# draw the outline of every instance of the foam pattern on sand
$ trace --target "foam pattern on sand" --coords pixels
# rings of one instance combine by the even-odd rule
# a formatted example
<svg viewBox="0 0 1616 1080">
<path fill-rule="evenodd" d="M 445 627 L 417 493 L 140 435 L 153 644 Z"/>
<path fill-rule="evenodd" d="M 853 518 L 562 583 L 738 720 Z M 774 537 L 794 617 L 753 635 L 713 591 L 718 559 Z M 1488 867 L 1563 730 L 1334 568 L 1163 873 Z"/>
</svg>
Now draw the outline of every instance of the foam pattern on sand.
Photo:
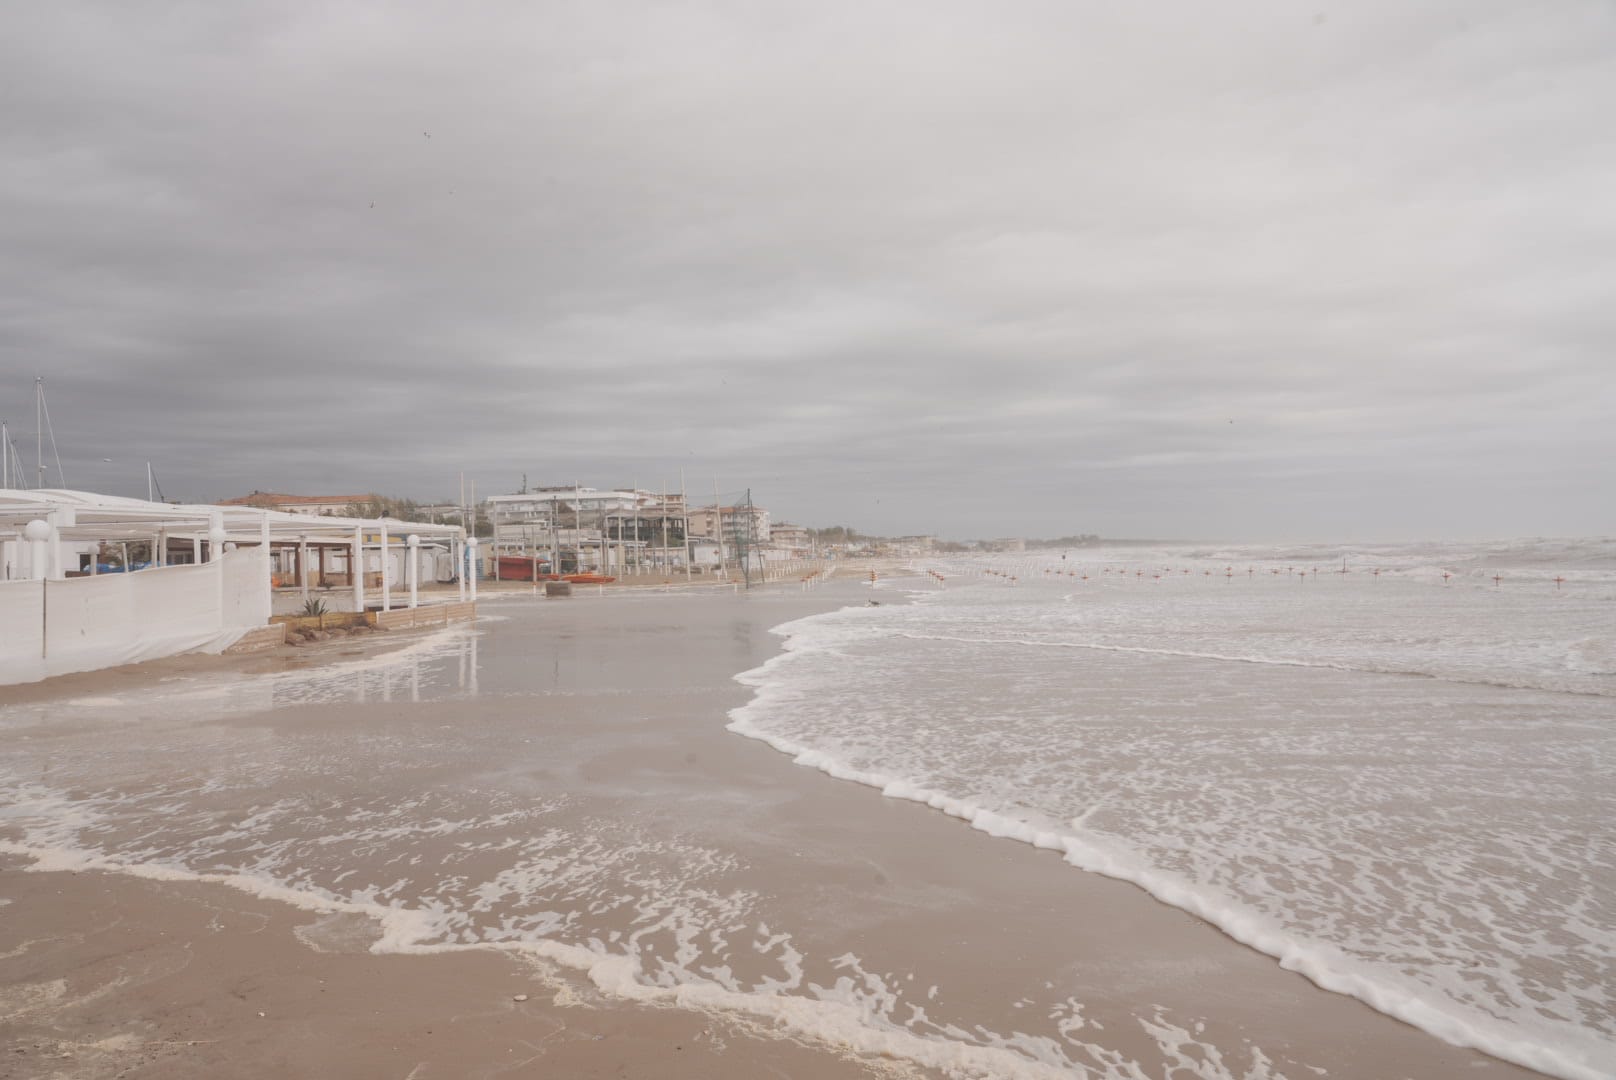
<svg viewBox="0 0 1616 1080">
<path fill-rule="evenodd" d="M 1046 1032 L 1015 1030 L 1005 1033 L 933 1017 L 917 1004 L 904 1004 L 900 978 L 868 970 L 851 954 L 814 961 L 795 949 L 790 935 L 757 921 L 753 896 L 706 887 L 727 868 L 727 857 L 689 846 L 655 843 L 613 824 L 610 837 L 542 827 L 550 807 L 532 806 L 481 821 L 435 819 L 418 829 L 381 826 L 363 808 L 343 807 L 360 825 L 346 834 L 331 830 L 314 842 L 257 844 L 249 840 L 291 807 L 273 807 L 205 841 L 165 827 L 163 843 L 140 848 L 116 840 L 117 856 L 84 845 L 86 837 L 112 838 L 132 817 L 126 804 L 95 805 L 37 785 L 8 790 L 0 826 L 21 830 L 24 840 L 0 840 L 0 853 L 31 857 L 37 870 L 120 872 L 157 881 L 214 883 L 311 912 L 364 916 L 379 926 L 373 951 L 426 954 L 472 949 L 498 950 L 576 971 L 611 998 L 703 1010 L 761 1024 L 757 1031 L 815 1039 L 855 1053 L 894 1057 L 959 1077 L 1040 1080 L 1077 1075 L 1114 1080 L 1141 1080 L 1149 1067 L 1103 1043 L 1079 1037 L 1081 1004 L 1049 1014 Z M 1138 1021 L 1164 1060 L 1180 1062 L 1180 1074 L 1209 1080 L 1277 1080 L 1285 1075 L 1256 1047 L 1221 1048 L 1156 1009 Z M 334 853 L 350 843 L 396 845 L 411 834 L 467 835 L 447 877 L 423 877 L 401 867 L 396 881 L 345 890 Z M 466 871 L 466 863 L 493 850 L 517 854 L 492 877 Z M 151 793 L 155 803 L 172 813 L 180 792 Z M 400 850 L 387 863 L 417 864 Z M 811 968 L 826 972 L 822 982 L 807 976 Z M 598 934 L 603 921 L 622 928 Z M 537 825 L 537 836 L 517 840 Z"/>
<path fill-rule="evenodd" d="M 988 832 L 1060 851 L 1073 865 L 1135 882 L 1315 980 L 1448 1040 L 1562 1077 L 1608 1077 L 1616 1057 L 1616 911 L 1616 801 L 1608 780 L 1616 760 L 1616 680 L 1609 657 L 1616 614 L 1616 544 L 1528 541 L 1481 550 L 1421 545 L 1352 553 L 1342 574 L 1340 549 L 1137 549 L 928 563 L 948 580 L 917 605 L 854 608 L 785 625 L 788 651 L 742 677 L 757 693 L 730 725 L 830 774 L 933 806 Z"/>
<path fill-rule="evenodd" d="M 0 707 L 6 749 L 0 779 L 0 853 L 30 857 L 36 870 L 103 870 L 156 880 L 217 883 L 307 911 L 371 919 L 375 934 L 303 935 L 324 948 L 372 940 L 376 950 L 415 953 L 487 948 L 562 966 L 614 998 L 715 1011 L 779 1034 L 817 1039 L 860 1053 L 892 1056 L 960 1077 L 1088 1077 L 1137 1080 L 1179 1061 L 1178 1075 L 1215 1080 L 1265 1080 L 1285 1074 L 1263 1051 L 1236 1036 L 1215 1041 L 1191 1019 L 1155 1007 L 1129 1019 L 1131 1051 L 1121 1051 L 1078 1000 L 1032 993 L 1004 1023 L 988 1020 L 933 971 L 897 971 L 873 957 L 813 948 L 777 912 L 734 850 L 668 829 L 652 801 L 629 809 L 568 787 L 549 769 L 589 745 L 588 730 L 553 731 L 516 709 L 497 723 L 478 713 L 446 724 L 440 709 L 427 721 L 402 706 L 424 698 L 454 704 L 476 685 L 478 634 L 455 631 L 409 650 L 320 670 L 241 678 L 198 677 L 54 705 Z M 338 701 L 365 708 L 310 711 L 305 706 Z M 554 697 L 559 717 L 583 690 Z"/>
</svg>

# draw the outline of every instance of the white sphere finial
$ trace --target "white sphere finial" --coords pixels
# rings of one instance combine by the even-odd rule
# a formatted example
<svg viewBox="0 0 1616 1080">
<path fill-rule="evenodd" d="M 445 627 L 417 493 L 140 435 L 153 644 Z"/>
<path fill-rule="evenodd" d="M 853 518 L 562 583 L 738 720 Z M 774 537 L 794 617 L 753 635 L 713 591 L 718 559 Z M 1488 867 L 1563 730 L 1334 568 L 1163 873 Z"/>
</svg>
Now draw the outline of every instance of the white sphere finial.
<svg viewBox="0 0 1616 1080">
<path fill-rule="evenodd" d="M 222 526 L 216 525 L 208 531 L 208 539 L 211 543 L 218 544 L 222 544 L 226 539 L 227 535 Z"/>
<path fill-rule="evenodd" d="M 466 542 L 469 547 L 476 548 L 479 544 L 479 539 L 475 536 L 470 536 Z"/>
<path fill-rule="evenodd" d="M 42 519 L 35 519 L 28 522 L 24 529 L 24 535 L 27 540 L 35 542 L 48 541 L 51 535 L 51 526 Z"/>
<path fill-rule="evenodd" d="M 417 548 L 420 544 L 420 539 L 418 535 L 411 533 L 406 539 L 407 546 L 411 548 Z"/>
</svg>

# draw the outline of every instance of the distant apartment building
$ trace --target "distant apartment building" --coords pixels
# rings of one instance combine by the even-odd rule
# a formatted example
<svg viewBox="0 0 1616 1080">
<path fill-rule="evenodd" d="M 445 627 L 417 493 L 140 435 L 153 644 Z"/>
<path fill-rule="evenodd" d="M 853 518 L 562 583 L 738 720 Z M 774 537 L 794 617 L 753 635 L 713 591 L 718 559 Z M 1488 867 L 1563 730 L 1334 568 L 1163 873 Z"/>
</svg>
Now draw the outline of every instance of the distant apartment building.
<svg viewBox="0 0 1616 1080">
<path fill-rule="evenodd" d="M 668 549 L 683 550 L 685 542 L 683 497 L 677 493 L 667 495 L 634 488 L 602 489 L 572 485 L 534 488 L 518 493 L 489 496 L 483 504 L 499 550 L 599 549 L 610 544 L 615 552 L 628 551 L 628 559 Z"/>
<path fill-rule="evenodd" d="M 289 513 L 317 516 L 343 516 L 349 507 L 356 504 L 362 505 L 377 499 L 374 494 L 322 495 L 307 496 L 255 491 L 248 495 L 223 501 L 218 505 L 251 507 Z"/>
<path fill-rule="evenodd" d="M 541 487 L 518 493 L 488 496 L 483 504 L 492 528 L 496 548 L 530 549 L 559 543 L 565 546 L 600 543 L 606 515 L 633 508 L 638 500 L 636 492 L 567 486 L 563 487 Z"/>
<path fill-rule="evenodd" d="M 418 520 L 423 518 L 432 522 L 461 522 L 463 518 L 468 518 L 472 517 L 466 509 L 454 504 L 439 503 L 419 505 L 416 509 Z"/>
<path fill-rule="evenodd" d="M 563 487 L 538 487 L 519 493 L 487 496 L 485 503 L 488 515 L 513 520 L 572 523 L 577 520 L 598 520 L 604 515 L 662 512 L 683 512 L 683 497 L 677 493 L 665 495 L 639 489 L 598 489 L 590 487 L 567 486 Z"/>
<path fill-rule="evenodd" d="M 636 502 L 636 493 L 622 490 L 601 490 L 589 487 L 568 486 L 537 488 L 519 493 L 488 496 L 484 501 L 488 516 L 511 520 L 540 520 L 547 522 L 564 519 L 568 525 L 576 519 L 598 518 L 601 513 L 633 508 Z"/>
<path fill-rule="evenodd" d="M 691 534 L 712 537 L 722 536 L 724 543 L 730 546 L 743 542 L 749 545 L 770 545 L 772 533 L 769 510 L 754 506 L 693 507 L 689 511 Z"/>
<path fill-rule="evenodd" d="M 786 523 L 778 523 L 770 526 L 770 545 L 776 549 L 807 552 L 812 546 L 808 527 Z"/>
</svg>

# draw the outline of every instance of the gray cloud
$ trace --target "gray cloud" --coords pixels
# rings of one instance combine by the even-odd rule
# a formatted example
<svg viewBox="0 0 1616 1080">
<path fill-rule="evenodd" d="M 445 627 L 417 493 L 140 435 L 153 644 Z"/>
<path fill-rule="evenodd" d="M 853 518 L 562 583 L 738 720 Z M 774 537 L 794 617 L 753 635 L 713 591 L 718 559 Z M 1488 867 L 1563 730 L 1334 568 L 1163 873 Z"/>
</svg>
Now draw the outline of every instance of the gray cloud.
<svg viewBox="0 0 1616 1080">
<path fill-rule="evenodd" d="M 69 484 L 139 494 L 149 458 L 172 494 L 220 498 L 254 488 L 448 495 L 462 469 L 487 493 L 530 481 L 658 485 L 685 470 L 694 491 L 745 486 L 782 517 L 958 535 L 1084 531 L 1229 538 L 1611 532 L 1611 486 L 1616 185 L 1616 8 L 1596 3 L 1454 3 L 1161 5 L 1147 11 L 1092 4 L 544 5 L 34 5 L 0 42 L 0 414 L 31 428 L 30 377 L 45 374 Z"/>
</svg>

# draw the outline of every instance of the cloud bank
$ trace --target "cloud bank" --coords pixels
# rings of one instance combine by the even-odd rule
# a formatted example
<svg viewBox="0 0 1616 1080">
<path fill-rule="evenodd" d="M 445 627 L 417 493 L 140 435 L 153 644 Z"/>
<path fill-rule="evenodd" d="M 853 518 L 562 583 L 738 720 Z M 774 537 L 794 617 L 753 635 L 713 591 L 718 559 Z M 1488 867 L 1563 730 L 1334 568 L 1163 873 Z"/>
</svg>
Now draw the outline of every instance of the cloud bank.
<svg viewBox="0 0 1616 1080">
<path fill-rule="evenodd" d="M 452 496 L 463 470 L 485 494 L 533 483 L 676 485 L 682 468 L 694 493 L 747 487 L 780 518 L 962 536 L 1076 533 L 1245 539 L 1612 532 L 1616 399 L 1616 7 L 1574 0 L 1549 6 L 1458 1 L 1408 4 L 927 4 L 37 5 L 10 17 L 0 54 L 0 416 L 32 430 L 31 378 L 44 374 L 69 485 L 142 495 L 150 459 L 169 494 L 211 499 L 258 489 Z"/>
</svg>

